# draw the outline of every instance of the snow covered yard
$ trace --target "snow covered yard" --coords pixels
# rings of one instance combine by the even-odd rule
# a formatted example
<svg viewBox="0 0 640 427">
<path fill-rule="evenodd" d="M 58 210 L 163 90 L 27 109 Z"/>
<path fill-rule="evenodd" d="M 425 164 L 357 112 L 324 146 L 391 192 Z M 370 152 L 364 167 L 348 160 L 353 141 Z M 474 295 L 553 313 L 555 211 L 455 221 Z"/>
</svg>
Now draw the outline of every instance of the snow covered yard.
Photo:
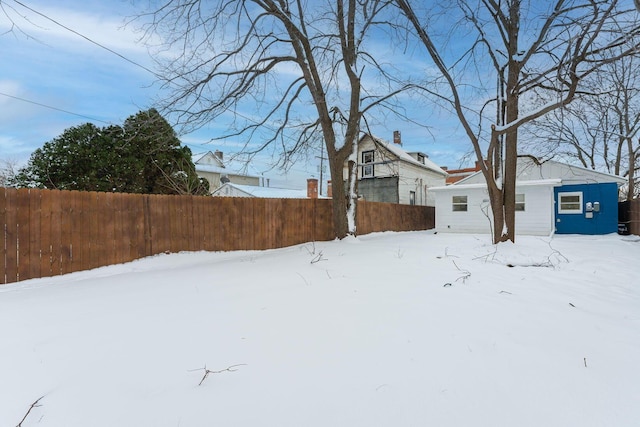
<svg viewBox="0 0 640 427">
<path fill-rule="evenodd" d="M 0 286 L 0 426 L 17 426 L 37 399 L 21 426 L 73 427 L 100 426 L 492 426 L 640 426 L 640 238 L 633 236 L 557 236 L 553 238 L 519 237 L 517 244 L 491 245 L 488 236 L 446 235 L 429 232 L 381 233 L 338 241 L 306 244 L 278 250 L 160 255 L 126 264 L 51 278 Z"/>
</svg>

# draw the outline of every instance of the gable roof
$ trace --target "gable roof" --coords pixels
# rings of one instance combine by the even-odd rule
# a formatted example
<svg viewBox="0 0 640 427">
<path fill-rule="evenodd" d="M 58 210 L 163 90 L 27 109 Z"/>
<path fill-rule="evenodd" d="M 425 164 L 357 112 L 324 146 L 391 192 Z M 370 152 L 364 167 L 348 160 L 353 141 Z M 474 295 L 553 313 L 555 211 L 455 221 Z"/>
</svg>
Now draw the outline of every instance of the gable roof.
<svg viewBox="0 0 640 427">
<path fill-rule="evenodd" d="M 225 196 L 246 197 L 269 198 L 307 198 L 307 190 L 289 189 L 269 187 L 236 184 L 228 182 L 224 184 L 212 193 L 213 196 Z"/>
<path fill-rule="evenodd" d="M 616 183 L 620 185 L 626 183 L 626 179 L 616 175 L 597 171 L 578 166 L 571 165 L 553 160 L 548 160 L 540 163 L 528 157 L 519 157 L 517 165 L 517 182 L 546 180 L 553 179 L 560 179 L 563 184 L 580 183 Z M 453 184 L 455 186 L 480 183 L 485 185 L 485 178 L 481 171 L 479 171 Z"/>
<path fill-rule="evenodd" d="M 196 154 L 191 157 L 197 172 L 217 173 L 223 175 L 231 175 L 252 177 L 259 178 L 257 175 L 251 175 L 229 167 L 229 164 L 225 165 L 222 159 L 214 152 L 208 151 L 209 152 Z"/>
<path fill-rule="evenodd" d="M 425 153 L 419 152 L 413 152 L 416 154 L 421 154 L 424 158 L 424 163 L 419 162 L 416 158 L 412 157 L 410 153 L 404 150 L 400 145 L 386 141 L 371 134 L 365 134 L 360 140 L 368 137 L 377 145 L 382 147 L 400 160 L 432 171 L 446 177 L 448 173 L 445 171 L 428 157 Z"/>
</svg>

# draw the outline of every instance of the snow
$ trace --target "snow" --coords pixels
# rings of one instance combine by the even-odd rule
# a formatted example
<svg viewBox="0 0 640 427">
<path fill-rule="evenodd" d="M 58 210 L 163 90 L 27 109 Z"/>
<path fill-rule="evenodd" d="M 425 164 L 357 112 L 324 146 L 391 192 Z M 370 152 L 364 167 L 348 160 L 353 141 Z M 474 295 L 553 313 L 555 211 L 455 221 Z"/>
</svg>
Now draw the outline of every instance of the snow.
<svg viewBox="0 0 640 427">
<path fill-rule="evenodd" d="M 229 182 L 222 185 L 212 193 L 215 196 L 238 196 L 242 193 L 242 197 L 275 198 L 295 198 L 304 199 L 308 198 L 308 193 L 307 189 L 291 189 L 238 184 Z"/>
<path fill-rule="evenodd" d="M 17 426 L 38 397 L 42 397 L 21 426 L 357 426 L 640 426 L 640 238 L 633 236 L 556 236 L 552 238 L 519 237 L 517 244 L 491 245 L 489 236 L 425 232 L 381 233 L 265 251 L 201 252 L 162 255 L 94 270 L 0 286 L 0 426 Z"/>
</svg>

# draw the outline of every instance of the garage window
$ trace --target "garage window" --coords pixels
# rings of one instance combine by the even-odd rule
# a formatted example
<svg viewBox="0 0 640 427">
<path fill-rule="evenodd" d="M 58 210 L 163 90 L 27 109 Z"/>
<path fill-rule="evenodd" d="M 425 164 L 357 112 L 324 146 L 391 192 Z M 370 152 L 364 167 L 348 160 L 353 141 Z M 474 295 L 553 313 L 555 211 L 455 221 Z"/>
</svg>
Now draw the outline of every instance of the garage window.
<svg viewBox="0 0 640 427">
<path fill-rule="evenodd" d="M 464 196 L 452 196 L 452 210 L 455 212 L 466 212 L 467 210 L 467 197 L 466 195 Z"/>
</svg>

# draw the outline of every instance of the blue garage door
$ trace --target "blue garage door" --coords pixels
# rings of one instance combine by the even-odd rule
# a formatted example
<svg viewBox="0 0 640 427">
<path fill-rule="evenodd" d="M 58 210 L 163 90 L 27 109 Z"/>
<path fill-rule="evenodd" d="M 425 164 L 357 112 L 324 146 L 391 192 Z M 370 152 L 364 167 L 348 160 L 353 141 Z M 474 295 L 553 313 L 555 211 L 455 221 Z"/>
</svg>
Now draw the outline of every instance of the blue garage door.
<svg viewBox="0 0 640 427">
<path fill-rule="evenodd" d="M 569 185 L 554 188 L 555 197 L 556 233 L 563 234 L 605 234 L 617 232 L 618 200 L 618 188 L 616 183 L 603 183 L 599 184 Z"/>
</svg>

